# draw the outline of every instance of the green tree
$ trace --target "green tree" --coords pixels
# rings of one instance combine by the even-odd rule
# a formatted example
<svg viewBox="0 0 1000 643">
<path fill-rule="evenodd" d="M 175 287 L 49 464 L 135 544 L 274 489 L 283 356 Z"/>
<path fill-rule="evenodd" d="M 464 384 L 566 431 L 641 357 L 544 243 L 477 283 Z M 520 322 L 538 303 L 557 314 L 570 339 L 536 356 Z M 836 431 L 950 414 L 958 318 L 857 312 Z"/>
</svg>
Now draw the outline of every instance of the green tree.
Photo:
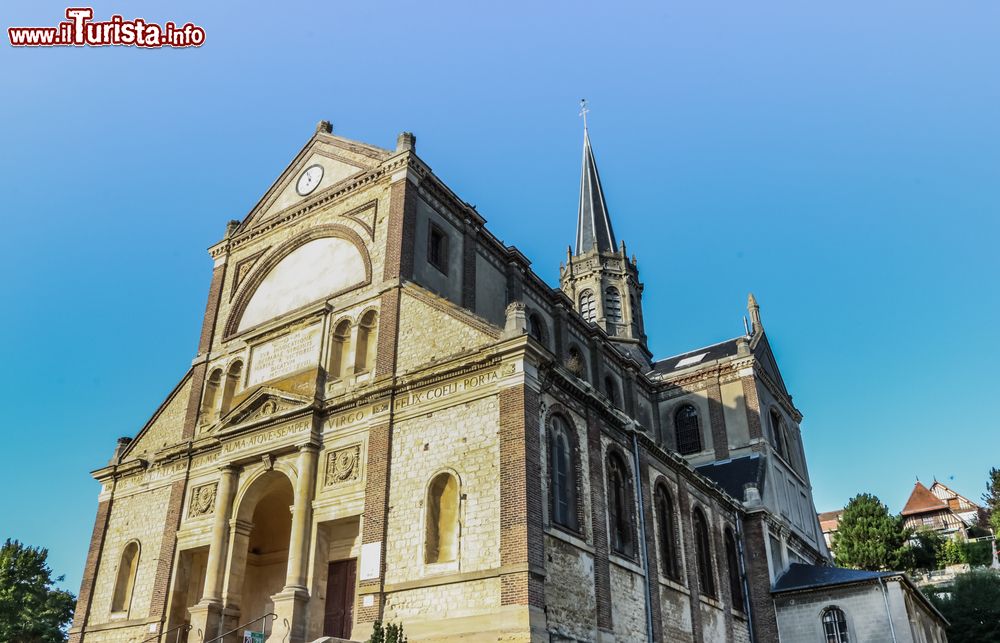
<svg viewBox="0 0 1000 643">
<path fill-rule="evenodd" d="M 927 593 L 929 598 L 949 622 L 947 633 L 950 643 L 987 643 L 1000 641 L 1000 575 L 991 570 L 975 570 L 957 576 L 952 587 Z"/>
<path fill-rule="evenodd" d="M 383 626 L 382 622 L 377 620 L 374 624 L 373 632 L 367 643 L 407 643 L 407 639 L 403 632 L 403 626 L 390 623 Z"/>
<path fill-rule="evenodd" d="M 906 554 L 904 547 L 910 533 L 904 526 L 901 517 L 891 515 L 887 507 L 876 496 L 869 494 L 859 494 L 848 503 L 840 519 L 838 530 L 834 535 L 832 544 L 837 565 L 874 571 L 895 568 L 905 560 Z"/>
<path fill-rule="evenodd" d="M 63 576 L 53 579 L 47 560 L 47 549 L 29 547 L 8 538 L 0 550 L 0 640 L 9 643 L 52 643 L 66 641 L 65 629 L 72 617 L 75 601 L 74 594 L 54 588 L 54 583 L 62 580 Z"/>
<path fill-rule="evenodd" d="M 993 530 L 995 534 L 1000 535 L 1000 469 L 993 467 L 990 471 L 987 486 L 987 491 L 982 496 L 989 519 L 989 525 Z"/>
<path fill-rule="evenodd" d="M 927 529 L 922 529 L 914 533 L 901 557 L 901 567 L 907 571 L 928 570 L 938 569 L 939 563 L 939 552 L 944 543 L 944 539 L 935 531 Z"/>
</svg>

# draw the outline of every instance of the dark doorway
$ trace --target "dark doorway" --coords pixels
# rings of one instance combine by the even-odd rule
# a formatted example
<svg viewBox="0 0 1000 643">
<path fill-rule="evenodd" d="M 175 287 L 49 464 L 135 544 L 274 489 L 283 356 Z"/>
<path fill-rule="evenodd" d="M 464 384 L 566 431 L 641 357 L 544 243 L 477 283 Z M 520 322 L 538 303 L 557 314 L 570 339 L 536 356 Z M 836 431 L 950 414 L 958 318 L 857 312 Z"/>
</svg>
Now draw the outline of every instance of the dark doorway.
<svg viewBox="0 0 1000 643">
<path fill-rule="evenodd" d="M 349 559 L 329 563 L 323 635 L 344 638 L 350 638 L 353 622 L 353 613 L 356 565 L 356 559 Z"/>
</svg>

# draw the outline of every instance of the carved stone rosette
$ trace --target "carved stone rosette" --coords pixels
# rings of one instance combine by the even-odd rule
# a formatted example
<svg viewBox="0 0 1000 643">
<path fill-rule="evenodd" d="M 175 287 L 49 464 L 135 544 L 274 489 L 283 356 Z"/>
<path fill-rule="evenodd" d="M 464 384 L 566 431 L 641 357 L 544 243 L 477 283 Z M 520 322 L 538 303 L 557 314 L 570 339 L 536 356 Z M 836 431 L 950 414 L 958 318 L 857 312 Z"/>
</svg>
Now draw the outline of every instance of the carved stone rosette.
<svg viewBox="0 0 1000 643">
<path fill-rule="evenodd" d="M 212 483 L 193 488 L 189 511 L 189 517 L 198 517 L 206 515 L 212 512 L 214 507 L 217 489 L 217 483 Z"/>
<path fill-rule="evenodd" d="M 360 476 L 360 445 L 356 444 L 330 452 L 327 457 L 326 473 L 324 486 L 329 487 L 347 483 L 357 480 Z"/>
</svg>

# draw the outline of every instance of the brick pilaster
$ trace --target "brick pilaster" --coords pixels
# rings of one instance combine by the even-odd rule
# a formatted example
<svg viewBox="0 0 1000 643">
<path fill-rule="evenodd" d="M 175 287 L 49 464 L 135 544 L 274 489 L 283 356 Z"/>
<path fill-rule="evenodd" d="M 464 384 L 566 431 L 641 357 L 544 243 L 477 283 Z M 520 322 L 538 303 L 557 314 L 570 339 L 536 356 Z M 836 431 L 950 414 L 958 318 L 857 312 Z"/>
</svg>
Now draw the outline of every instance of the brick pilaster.
<svg viewBox="0 0 1000 643">
<path fill-rule="evenodd" d="M 500 549 L 501 568 L 508 570 L 501 577 L 501 605 L 522 605 L 544 609 L 544 578 L 539 574 L 544 566 L 539 418 L 539 402 L 537 393 L 522 384 L 502 390 L 499 395 L 500 427 Z"/>
<path fill-rule="evenodd" d="M 462 295 L 462 306 L 474 312 L 476 308 L 476 282 L 477 276 L 476 272 L 477 262 L 476 258 L 477 252 L 477 234 L 472 224 L 466 224 L 464 232 L 463 245 Z"/>
<path fill-rule="evenodd" d="M 685 485 L 680 483 L 678 490 L 678 502 L 680 514 L 679 530 L 683 533 L 681 540 L 683 545 L 685 569 L 687 581 L 687 586 L 690 592 L 690 605 L 692 628 L 692 640 L 698 643 L 703 642 L 703 629 L 701 621 L 700 596 L 700 582 L 698 572 L 697 557 L 694 542 L 694 533 L 692 523 L 692 505 L 689 493 Z"/>
<path fill-rule="evenodd" d="M 390 281 L 401 278 L 411 278 L 413 273 L 416 225 L 416 210 L 417 200 L 416 189 L 408 179 L 401 179 L 391 185 L 390 192 L 389 219 L 387 227 L 387 237 L 383 276 L 383 281 Z"/>
<path fill-rule="evenodd" d="M 375 368 L 375 379 L 394 374 L 397 361 L 399 311 L 401 294 L 400 288 L 396 287 L 382 293 L 380 300 L 379 324 L 377 342 L 377 354 Z"/>
<path fill-rule="evenodd" d="M 601 427 L 591 411 L 587 418 L 587 452 L 589 456 L 593 539 L 594 549 L 594 578 L 597 609 L 597 628 L 607 632 L 613 631 L 611 603 L 609 548 L 606 515 L 607 517 L 604 468 L 601 444 Z"/>
<path fill-rule="evenodd" d="M 729 455 L 728 436 L 726 429 L 720 383 L 716 380 L 707 388 L 709 412 L 709 419 L 715 455 L 716 460 L 728 459 Z"/>
<path fill-rule="evenodd" d="M 180 523 L 186 485 L 185 480 L 178 480 L 172 484 L 170 497 L 165 518 L 164 529 L 150 601 L 149 618 L 157 617 L 163 622 L 166 616 L 166 608 L 168 600 L 170 580 L 174 557 L 177 531 Z"/>
<path fill-rule="evenodd" d="M 358 589 L 357 622 L 362 623 L 370 623 L 382 617 L 383 599 L 382 591 L 384 584 L 385 571 L 387 522 L 390 476 L 391 442 L 391 423 L 384 423 L 372 428 L 369 433 L 367 459 L 367 471 L 362 539 L 362 545 L 380 542 L 380 561 L 378 577 L 373 579 L 359 580 Z M 362 601 L 366 595 L 374 595 L 373 605 L 365 607 Z"/>
<path fill-rule="evenodd" d="M 646 542 L 647 562 L 647 590 L 649 594 L 654 641 L 663 641 L 663 636 L 662 612 L 660 599 L 659 582 L 658 550 L 654 526 L 655 520 L 653 501 L 653 492 L 650 479 L 647 455 L 643 449 L 640 453 L 639 463 L 640 469 L 641 494 L 644 517 L 644 537 Z"/>
<path fill-rule="evenodd" d="M 742 377 L 741 379 L 748 422 L 750 439 L 763 438 L 759 400 L 757 393 L 756 384 L 753 377 Z"/>
<path fill-rule="evenodd" d="M 771 585 L 767 557 L 763 515 L 747 515 L 743 521 L 744 557 L 745 570 L 749 592 L 750 609 L 752 610 L 754 637 L 756 641 L 778 641 L 778 632 L 773 601 L 770 593 Z"/>
<path fill-rule="evenodd" d="M 68 639 L 69 643 L 79 643 L 82 639 L 83 630 L 87 623 L 93 591 L 101 556 L 112 500 L 106 500 L 99 503 L 92 533 L 91 543 L 88 552 L 73 620 Z"/>
</svg>

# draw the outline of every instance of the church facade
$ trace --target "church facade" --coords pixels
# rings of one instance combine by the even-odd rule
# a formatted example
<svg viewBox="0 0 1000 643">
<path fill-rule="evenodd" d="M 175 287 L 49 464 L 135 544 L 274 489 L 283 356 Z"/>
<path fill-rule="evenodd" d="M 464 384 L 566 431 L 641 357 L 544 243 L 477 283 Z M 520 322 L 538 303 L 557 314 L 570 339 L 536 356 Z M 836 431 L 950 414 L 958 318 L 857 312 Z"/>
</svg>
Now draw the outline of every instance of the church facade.
<svg viewBox="0 0 1000 643">
<path fill-rule="evenodd" d="M 412 641 L 776 641 L 779 633 L 771 585 L 792 563 L 823 564 L 829 557 L 816 517 L 796 409 L 782 380 L 752 295 L 745 335 L 658 361 L 647 349 L 646 336 L 656 322 L 643 317 L 638 263 L 616 239 L 586 129 L 576 239 L 554 289 L 534 273 L 527 258 L 489 233 L 482 216 L 449 189 L 416 154 L 414 136 L 401 134 L 393 151 L 341 138 L 325 121 L 243 222 L 229 222 L 224 238 L 209 249 L 214 263 L 198 351 L 189 370 L 133 439 L 121 438 L 109 464 L 92 473 L 102 488 L 71 637 L 71 642 L 232 641 L 245 629 L 266 631 L 274 641 L 367 640 L 376 620 L 402 623 Z"/>
</svg>

